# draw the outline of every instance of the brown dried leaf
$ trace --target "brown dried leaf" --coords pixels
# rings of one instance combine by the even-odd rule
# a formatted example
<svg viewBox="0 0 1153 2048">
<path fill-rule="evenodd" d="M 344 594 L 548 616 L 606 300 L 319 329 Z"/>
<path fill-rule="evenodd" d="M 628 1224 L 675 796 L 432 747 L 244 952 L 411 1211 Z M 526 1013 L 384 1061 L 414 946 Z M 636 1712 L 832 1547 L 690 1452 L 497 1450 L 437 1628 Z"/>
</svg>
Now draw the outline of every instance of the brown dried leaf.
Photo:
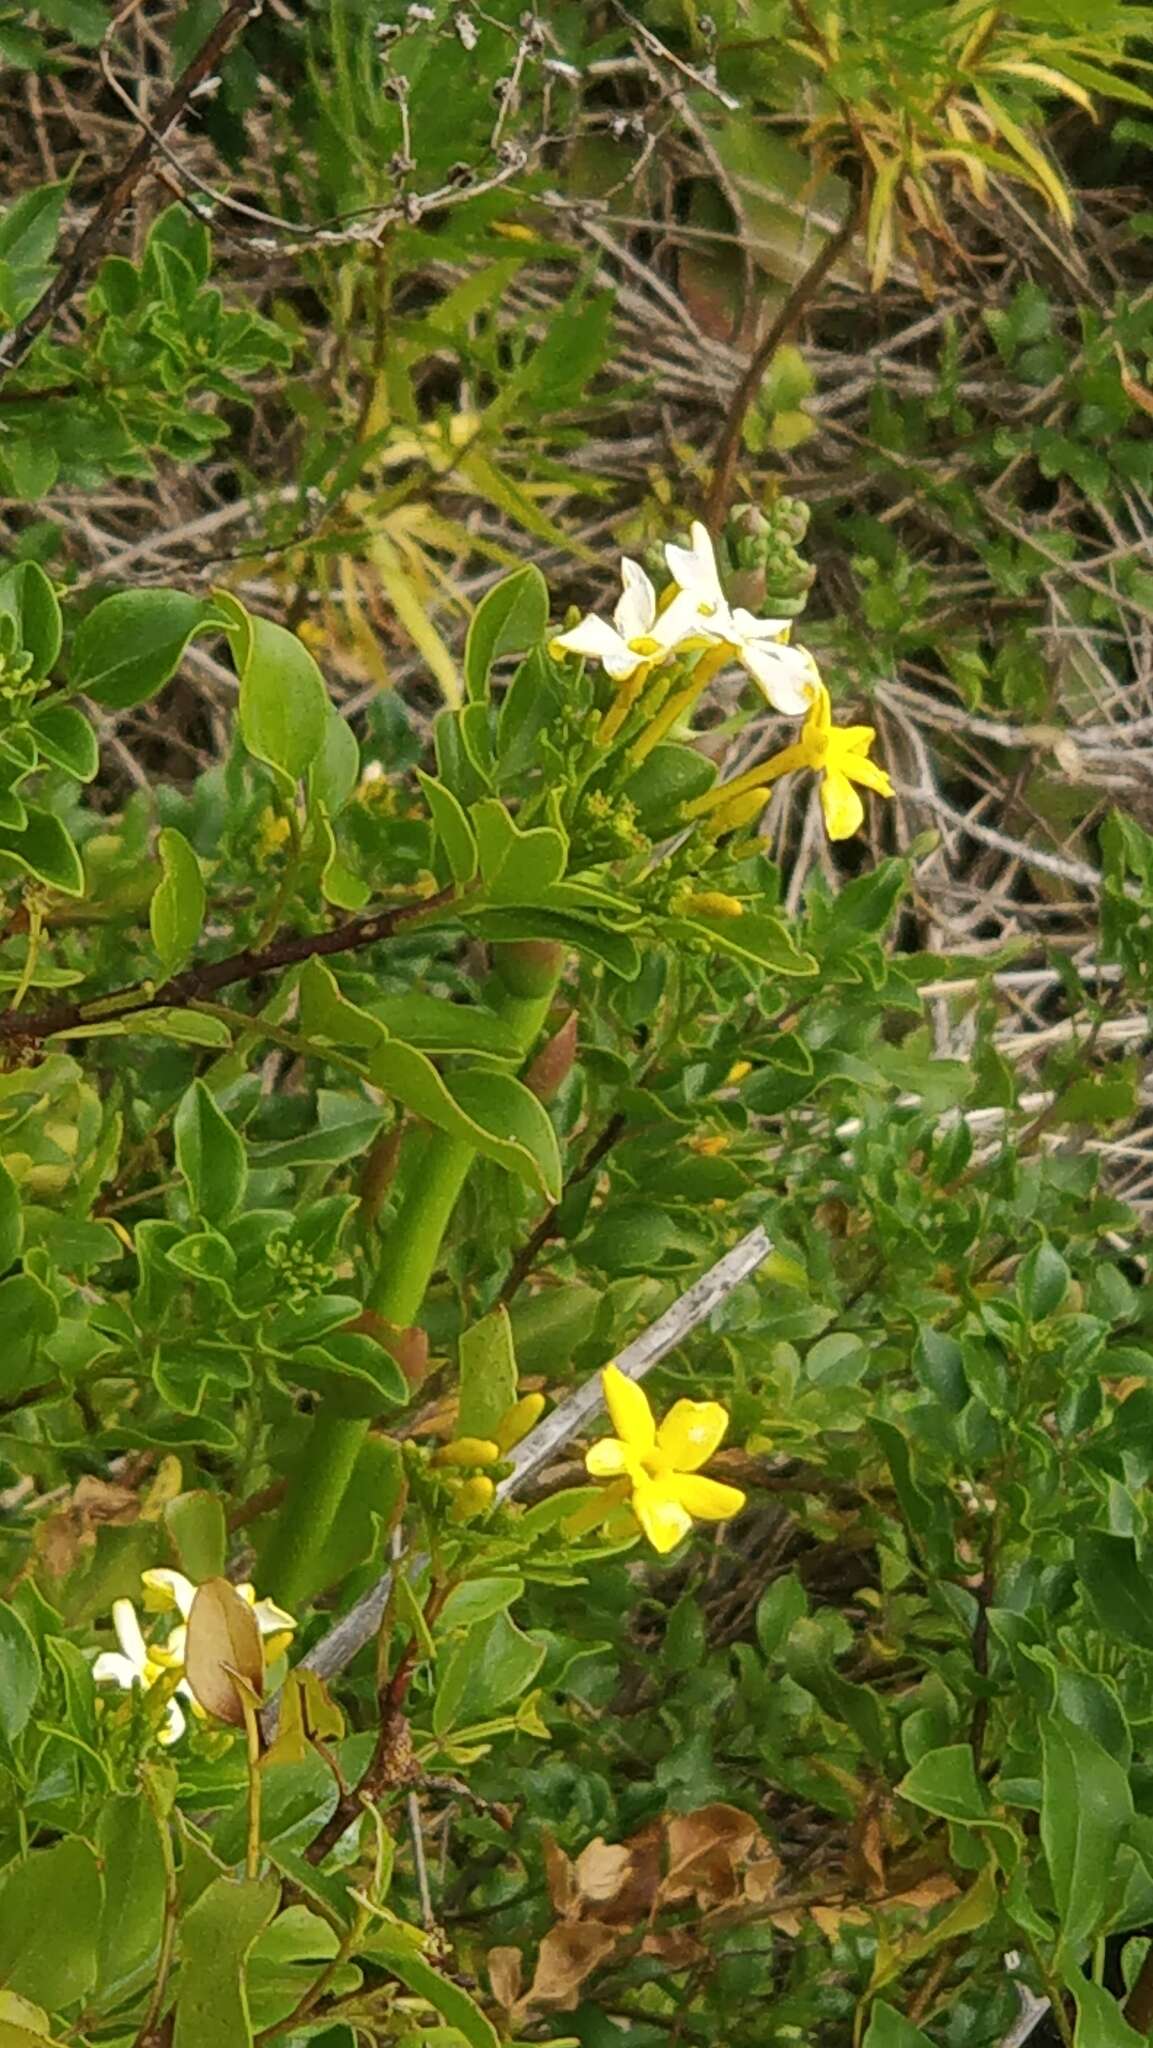
<svg viewBox="0 0 1153 2048">
<path fill-rule="evenodd" d="M 573 1868 L 580 1906 L 605 1904 L 616 1899 L 631 1869 L 631 1852 L 626 1844 L 609 1844 L 599 1835 L 580 1852 Z"/>
<path fill-rule="evenodd" d="M 641 1953 L 656 1957 L 672 1970 L 693 1968 L 708 1955 L 707 1949 L 688 1928 L 677 1928 L 664 1933 L 651 1933 L 646 1935 L 641 1944 Z"/>
<path fill-rule="evenodd" d="M 220 1577 L 207 1580 L 198 1588 L 189 1613 L 185 1654 L 185 1677 L 196 1700 L 208 1715 L 233 1726 L 243 1725 L 245 1716 L 238 1679 L 260 1698 L 264 1683 L 264 1653 L 258 1623 L 254 1611 L 226 1580 Z"/>
<path fill-rule="evenodd" d="M 518 1948 L 499 1946 L 487 1951 L 486 1966 L 492 1993 L 497 2004 L 507 2011 L 515 2006 L 520 1997 L 523 1980 L 523 1959 Z"/>
<path fill-rule="evenodd" d="M 661 1901 L 670 1902 L 695 1897 L 699 1905 L 706 1908 L 732 1898 L 738 1890 L 737 1865 L 746 1861 L 759 1837 L 756 1822 L 742 1810 L 717 1802 L 688 1815 L 671 1815 L 665 1819 L 669 1867 L 660 1891 Z"/>
<path fill-rule="evenodd" d="M 568 1918 L 579 1906 L 579 1893 L 573 1864 L 546 1828 L 542 1833 L 542 1847 L 548 1892 L 554 1911 L 563 1918 Z"/>
<path fill-rule="evenodd" d="M 78 1481 L 67 1505 L 37 1524 L 35 1547 L 38 1561 L 51 1578 L 64 1578 L 95 1544 L 98 1528 L 104 1524 L 129 1525 L 140 1519 L 141 1503 L 138 1493 L 127 1487 L 86 1475 Z"/>
<path fill-rule="evenodd" d="M 534 1976 L 521 2008 L 548 2006 L 565 2010 L 575 2004 L 586 1978 L 615 1951 L 618 1941 L 617 1931 L 596 1920 L 563 1923 L 550 1931 L 541 1942 Z"/>
<path fill-rule="evenodd" d="M 836 1939 L 843 1925 L 869 1925 L 869 1916 L 862 1908 L 854 1906 L 825 1907 L 814 1905 L 809 1909 L 813 1921 L 825 1937 L 831 1942 Z"/>
<path fill-rule="evenodd" d="M 744 1873 L 743 1883 L 745 1895 L 751 1903 L 762 1904 L 770 1900 L 778 1889 L 783 1869 L 780 1857 L 772 1852 L 749 1863 Z"/>
</svg>

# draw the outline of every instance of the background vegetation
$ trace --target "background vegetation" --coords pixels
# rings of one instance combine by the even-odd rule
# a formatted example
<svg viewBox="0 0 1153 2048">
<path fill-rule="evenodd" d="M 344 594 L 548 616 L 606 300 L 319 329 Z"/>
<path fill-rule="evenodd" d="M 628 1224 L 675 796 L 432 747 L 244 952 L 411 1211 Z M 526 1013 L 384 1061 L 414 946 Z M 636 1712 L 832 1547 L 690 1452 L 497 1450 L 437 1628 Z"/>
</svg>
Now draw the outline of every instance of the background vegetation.
<svg viewBox="0 0 1153 2048">
<path fill-rule="evenodd" d="M 222 2048 L 531 2042 L 995 2048 L 1045 2005 L 1050 2041 L 1129 2048 L 1153 2032 L 1153 1322 L 1145 1290 L 1153 1137 L 1145 1064 L 1152 955 L 1152 10 L 1111 0 L 955 1 L 635 0 L 131 3 L 0 4 L 6 203 L 0 226 L 0 1813 L 0 2048 Z M 782 778 L 758 820 L 683 808 L 794 736 L 735 666 L 694 707 L 644 698 L 610 731 L 611 685 L 549 649 L 570 608 L 612 608 L 622 550 L 665 581 L 662 549 L 706 518 L 735 603 L 803 624 L 841 722 L 870 720 L 895 790 L 851 841 L 829 844 L 813 776 Z M 731 1420 L 711 1473 L 748 1495 L 745 1511 L 658 1558 L 582 1463 L 596 1426 L 562 1406 L 755 1227 L 773 1246 L 653 1372 L 653 1405 L 717 1398 Z"/>
</svg>

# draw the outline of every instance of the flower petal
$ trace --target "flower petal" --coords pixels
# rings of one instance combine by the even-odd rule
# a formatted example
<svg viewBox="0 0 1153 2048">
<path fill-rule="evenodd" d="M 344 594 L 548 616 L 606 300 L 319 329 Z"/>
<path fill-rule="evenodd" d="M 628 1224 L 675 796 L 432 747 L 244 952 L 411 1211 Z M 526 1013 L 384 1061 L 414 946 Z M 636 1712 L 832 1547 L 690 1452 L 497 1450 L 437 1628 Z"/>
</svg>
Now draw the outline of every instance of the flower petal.
<svg viewBox="0 0 1153 2048">
<path fill-rule="evenodd" d="M 628 1471 L 633 1461 L 627 1446 L 619 1438 L 602 1438 L 588 1448 L 585 1459 L 586 1470 L 595 1478 L 607 1478 L 617 1476 Z"/>
<path fill-rule="evenodd" d="M 572 629 L 554 638 L 551 646 L 597 660 L 615 680 L 627 680 L 641 664 L 643 658 L 633 652 L 610 624 L 590 613 Z"/>
<path fill-rule="evenodd" d="M 138 1676 L 142 1675 L 148 1659 L 148 1651 L 136 1612 L 132 1602 L 125 1598 L 113 1602 L 112 1611 L 113 1627 L 123 1655 Z"/>
<path fill-rule="evenodd" d="M 862 755 L 854 755 L 841 762 L 842 770 L 851 780 L 870 788 L 885 797 L 893 797 L 893 788 L 888 772 L 879 764 L 868 759 Z"/>
<path fill-rule="evenodd" d="M 711 1458 L 725 1435 L 729 1420 L 728 1413 L 720 1403 L 681 1399 L 675 1403 L 660 1426 L 657 1435 L 657 1451 L 668 1458 L 677 1472 L 694 1473 Z"/>
<path fill-rule="evenodd" d="M 860 827 L 864 819 L 864 806 L 855 788 L 844 773 L 834 770 L 823 775 L 820 784 L 820 796 L 828 837 L 835 841 L 850 838 Z"/>
<path fill-rule="evenodd" d="M 158 1736 L 159 1743 L 165 1747 L 170 1746 L 183 1735 L 186 1725 L 186 1717 L 175 1698 L 170 1698 L 165 1705 L 165 1719 Z"/>
<path fill-rule="evenodd" d="M 297 1620 L 267 1597 L 253 1602 L 254 1613 L 262 1637 L 269 1637 L 285 1632 L 290 1636 L 296 1631 Z"/>
<path fill-rule="evenodd" d="M 691 1529 L 691 1518 L 670 1489 L 670 1482 L 646 1480 L 634 1487 L 631 1504 L 644 1533 L 655 1549 L 662 1554 L 671 1551 Z"/>
<path fill-rule="evenodd" d="M 187 1620 L 196 1590 L 195 1585 L 183 1574 L 167 1568 L 158 1568 L 142 1572 L 141 1580 L 146 1592 L 144 1604 L 147 1612 L 162 1612 L 174 1605 L 183 1619 Z"/>
<path fill-rule="evenodd" d="M 657 600 L 652 582 L 641 565 L 627 557 L 621 560 L 622 594 L 614 610 L 614 624 L 617 632 L 626 642 L 647 635 L 652 631 L 657 611 Z"/>
<path fill-rule="evenodd" d="M 816 692 L 811 705 L 802 736 L 803 743 L 817 746 L 826 739 L 831 728 L 831 703 L 827 687 L 817 679 Z"/>
<path fill-rule="evenodd" d="M 731 613 L 732 622 L 742 640 L 767 641 L 788 644 L 791 628 L 791 620 L 775 618 L 758 619 L 744 607 L 734 607 Z"/>
<path fill-rule="evenodd" d="M 716 621 L 702 618 L 698 599 L 691 593 L 678 589 L 671 600 L 659 613 L 651 629 L 651 637 L 666 654 L 691 641 L 695 646 L 706 647 L 716 645 L 719 637 L 713 629 Z"/>
<path fill-rule="evenodd" d="M 687 549 L 671 544 L 665 546 L 665 558 L 671 575 L 682 591 L 690 592 L 710 611 L 727 611 L 711 538 L 701 522 L 693 521 L 690 531 L 691 547 Z"/>
<path fill-rule="evenodd" d="M 819 674 L 814 659 L 805 648 L 788 646 L 776 641 L 745 641 L 739 649 L 740 659 L 774 709 L 787 716 L 801 716 L 813 709 L 815 690 L 819 683 Z"/>
<path fill-rule="evenodd" d="M 135 1664 L 126 1656 L 118 1652 L 109 1651 L 98 1654 L 92 1666 L 92 1675 L 95 1682 L 100 1683 L 107 1682 L 114 1683 L 124 1690 L 129 1690 L 140 1681 L 141 1673 Z"/>
<path fill-rule="evenodd" d="M 728 1519 L 741 1511 L 746 1502 L 746 1496 L 740 1489 L 703 1476 L 690 1474 L 673 1476 L 668 1483 L 673 1490 L 677 1502 L 687 1515 L 696 1520 L 719 1521 Z"/>
<path fill-rule="evenodd" d="M 643 1389 L 611 1363 L 602 1373 L 602 1385 L 606 1407 L 617 1435 L 634 1455 L 642 1456 L 654 1449 L 656 1429 L 651 1408 Z"/>
</svg>

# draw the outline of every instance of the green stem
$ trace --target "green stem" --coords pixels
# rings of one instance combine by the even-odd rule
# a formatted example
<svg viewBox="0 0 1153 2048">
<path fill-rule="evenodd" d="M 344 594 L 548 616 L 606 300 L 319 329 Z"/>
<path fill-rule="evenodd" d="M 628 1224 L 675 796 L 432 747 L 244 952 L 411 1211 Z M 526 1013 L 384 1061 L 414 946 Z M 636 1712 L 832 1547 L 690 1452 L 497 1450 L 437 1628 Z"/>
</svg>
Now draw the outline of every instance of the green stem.
<svg viewBox="0 0 1153 2048">
<path fill-rule="evenodd" d="M 476 1154 L 471 1144 L 442 1132 L 420 1130 L 408 1142 L 422 1148 L 407 1160 L 407 1188 L 395 1219 L 382 1244 L 376 1275 L 369 1289 L 367 1305 L 380 1317 L 402 1329 L 414 1325 L 440 1257 L 442 1241 Z M 329 1536 L 370 1426 L 368 1419 L 318 1413 L 261 1560 L 260 1589 L 291 1608 L 316 1590 L 313 1579 L 316 1563 Z M 539 993 L 515 994 L 503 987 L 490 996 L 494 1006 L 515 1035 L 523 1053 L 528 1053 L 550 1009 L 562 961 L 558 957 Z"/>
</svg>

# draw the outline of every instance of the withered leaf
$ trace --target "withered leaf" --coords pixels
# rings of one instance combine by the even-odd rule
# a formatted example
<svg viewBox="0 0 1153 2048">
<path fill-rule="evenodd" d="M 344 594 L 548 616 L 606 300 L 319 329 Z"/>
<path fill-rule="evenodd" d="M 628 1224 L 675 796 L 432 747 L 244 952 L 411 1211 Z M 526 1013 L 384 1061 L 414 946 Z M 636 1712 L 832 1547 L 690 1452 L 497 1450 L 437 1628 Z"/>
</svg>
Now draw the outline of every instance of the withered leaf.
<svg viewBox="0 0 1153 2048">
<path fill-rule="evenodd" d="M 668 1902 L 693 1897 L 704 1908 L 732 1898 L 738 1890 L 737 1867 L 748 1858 L 759 1838 L 756 1822 L 739 1808 L 716 1802 L 687 1815 L 671 1815 L 667 1817 L 668 1871 L 661 1888 L 661 1900 Z"/>
<path fill-rule="evenodd" d="M 534 1976 L 522 2004 L 524 2008 L 547 2006 L 564 2010 L 575 2004 L 585 1979 L 613 1953 L 619 1937 L 615 1930 L 596 1920 L 563 1923 L 550 1931 L 541 1942 Z"/>
<path fill-rule="evenodd" d="M 227 1580 L 219 1577 L 206 1580 L 196 1591 L 188 1617 L 185 1657 L 185 1676 L 192 1693 L 207 1714 L 231 1726 L 242 1726 L 245 1718 L 238 1678 L 259 1698 L 264 1686 L 264 1658 L 259 1626 L 252 1607 L 245 1602 Z"/>
<path fill-rule="evenodd" d="M 489 1980 L 495 2002 L 507 2011 L 515 2006 L 520 1996 L 523 1982 L 523 1963 L 520 1951 L 514 1947 L 498 1946 L 488 1951 L 486 1962 Z"/>
</svg>

